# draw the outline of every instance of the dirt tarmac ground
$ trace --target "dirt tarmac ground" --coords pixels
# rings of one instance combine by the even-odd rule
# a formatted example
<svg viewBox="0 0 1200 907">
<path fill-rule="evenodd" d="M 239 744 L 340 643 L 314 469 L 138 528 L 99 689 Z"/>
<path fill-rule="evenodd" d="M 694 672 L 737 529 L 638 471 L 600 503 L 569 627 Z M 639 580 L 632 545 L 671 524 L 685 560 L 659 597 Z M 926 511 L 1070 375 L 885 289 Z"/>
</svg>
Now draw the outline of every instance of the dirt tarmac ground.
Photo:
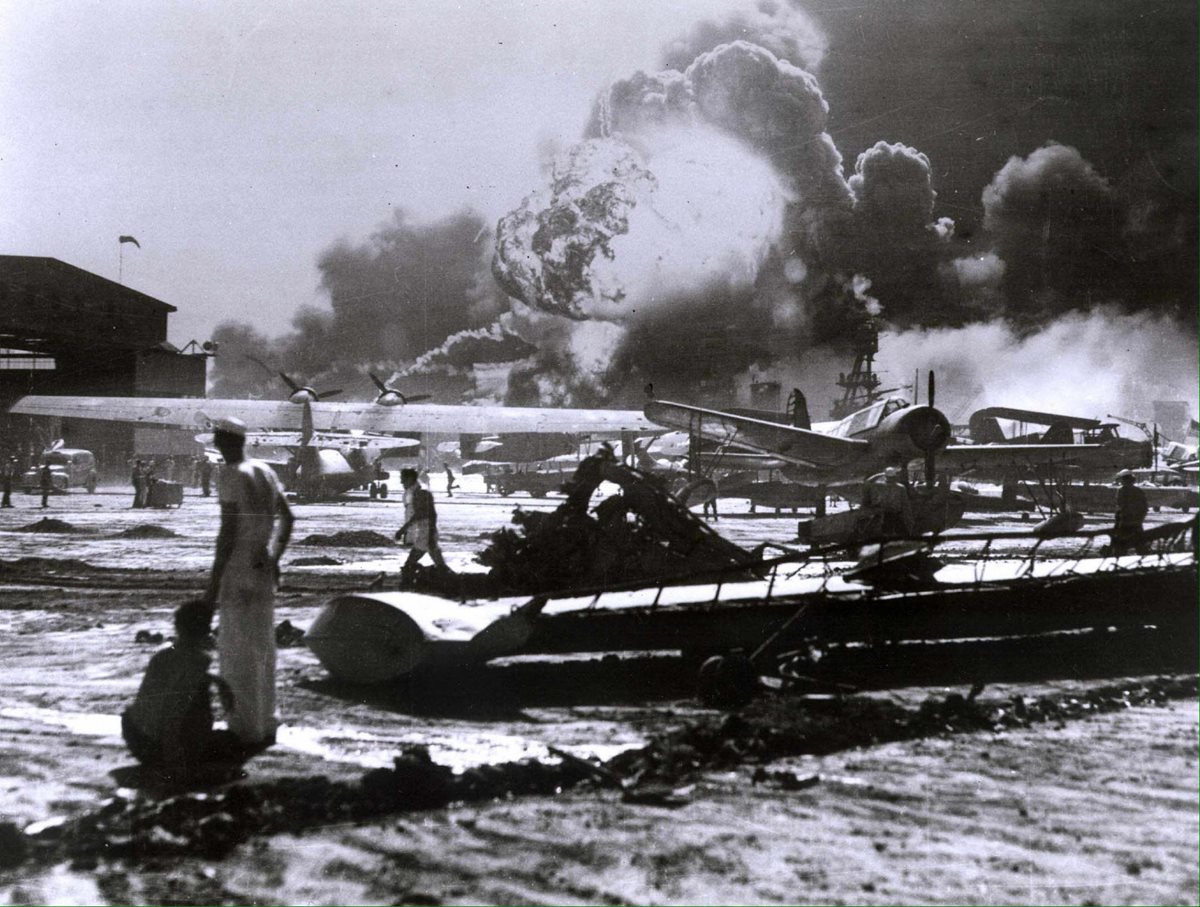
<svg viewBox="0 0 1200 907">
<path fill-rule="evenodd" d="M 701 761 L 657 797 L 633 798 L 600 782 L 564 786 L 563 793 L 470 798 L 432 809 L 378 809 L 373 815 L 309 820 L 241 836 L 217 856 L 166 845 L 135 853 L 44 848 L 0 872 L 0 901 L 10 903 L 552 904 L 761 903 L 1196 904 L 1199 790 L 1194 642 L 1100 638 L 977 653 L 990 667 L 980 701 L 996 716 L 1017 699 L 1077 703 L 1044 721 L 967 730 L 950 721 L 940 730 L 875 744 L 849 733 L 847 748 L 783 755 L 778 751 Z M 47 513 L 28 495 L 0 514 L 0 818 L 47 840 L 83 817 L 143 806 L 157 794 L 134 788 L 118 720 L 157 644 L 137 641 L 139 631 L 169 637 L 171 610 L 204 586 L 217 526 L 216 502 L 190 493 L 179 511 L 131 510 L 125 489 L 101 489 L 101 494 L 54 497 Z M 558 765 L 553 749 L 599 763 L 663 738 L 671 731 L 725 721 L 694 703 L 692 670 L 674 655 L 510 661 L 489 668 L 484 683 L 421 698 L 403 684 L 362 690 L 333 683 L 305 647 L 281 648 L 278 675 L 283 726 L 276 746 L 246 765 L 245 788 L 323 776 L 338 790 L 360 791 L 365 771 L 389 767 L 407 746 L 423 745 L 434 762 L 459 772 L 527 759 Z M 403 549 L 292 546 L 276 617 L 303 629 L 333 592 L 360 587 L 381 571 L 396 575 Z M 555 500 L 489 497 L 469 478 L 450 501 L 434 479 L 444 548 L 452 568 L 467 569 L 487 533 L 507 524 L 513 506 L 553 508 Z M 971 686 L 968 652 L 927 654 L 922 671 L 873 684 L 871 702 L 910 713 Z M 402 520 L 399 503 L 356 501 L 297 506 L 296 542 L 315 534 L 369 529 L 389 537 Z M 719 530 L 740 545 L 791 539 L 796 516 L 750 516 L 735 504 L 724 508 Z M 1136 692 L 1164 673 L 1182 677 L 1170 697 L 1117 699 L 1112 711 L 1090 707 L 1100 687 Z M 45 517 L 61 520 L 76 531 L 21 531 Z M 0 833 L 0 864 L 19 845 Z M 288 566 L 307 557 L 326 560 L 321 566 Z"/>
</svg>

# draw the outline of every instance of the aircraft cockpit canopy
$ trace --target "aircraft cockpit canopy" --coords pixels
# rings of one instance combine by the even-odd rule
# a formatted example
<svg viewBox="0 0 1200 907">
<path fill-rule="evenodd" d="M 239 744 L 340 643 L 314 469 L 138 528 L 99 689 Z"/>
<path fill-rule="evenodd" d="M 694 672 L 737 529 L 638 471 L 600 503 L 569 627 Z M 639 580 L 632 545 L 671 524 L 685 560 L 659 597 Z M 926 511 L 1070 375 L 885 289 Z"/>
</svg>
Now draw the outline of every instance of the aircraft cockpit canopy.
<svg viewBox="0 0 1200 907">
<path fill-rule="evenodd" d="M 841 421 L 834 430 L 833 434 L 840 437 L 849 438 L 873 429 L 888 416 L 910 405 L 905 399 L 897 397 L 891 397 L 876 402 L 870 406 L 852 414 Z"/>
<path fill-rule="evenodd" d="M 1084 443 L 1104 443 L 1119 439 L 1121 437 L 1118 431 L 1116 423 L 1104 423 L 1093 429 L 1087 430 L 1083 433 L 1083 439 Z"/>
</svg>

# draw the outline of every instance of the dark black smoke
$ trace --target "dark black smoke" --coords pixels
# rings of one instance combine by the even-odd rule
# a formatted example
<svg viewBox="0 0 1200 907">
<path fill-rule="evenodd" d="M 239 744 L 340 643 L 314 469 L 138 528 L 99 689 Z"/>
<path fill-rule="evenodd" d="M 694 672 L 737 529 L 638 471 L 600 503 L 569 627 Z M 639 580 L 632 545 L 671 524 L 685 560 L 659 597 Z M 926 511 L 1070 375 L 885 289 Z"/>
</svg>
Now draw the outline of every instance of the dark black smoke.
<svg viewBox="0 0 1200 907">
<path fill-rule="evenodd" d="M 318 258 L 322 289 L 329 295 L 330 310 L 304 307 L 294 316 L 290 333 L 270 340 L 246 325 L 230 321 L 219 326 L 213 337 L 221 343 L 214 370 L 214 389 L 228 395 L 282 396 L 282 384 L 243 357 L 248 354 L 318 388 L 341 387 L 349 398 L 364 398 L 373 393 L 366 371 L 388 374 L 401 369 L 457 331 L 488 326 L 507 304 L 489 273 L 493 234 L 479 215 L 468 210 L 431 223 L 414 223 L 403 211 L 397 211 L 393 220 L 358 245 L 339 240 Z"/>
<path fill-rule="evenodd" d="M 718 46 L 740 40 L 762 47 L 776 57 L 811 72 L 817 72 L 828 48 L 826 36 L 809 15 L 789 0 L 759 0 L 743 10 L 734 10 L 722 20 L 707 19 L 697 22 L 688 29 L 687 33 L 664 49 L 663 69 L 686 70 L 699 55 Z"/>
<path fill-rule="evenodd" d="M 850 341 L 868 318 L 877 318 L 907 363 L 983 338 L 1021 349 L 1058 349 L 1038 336 L 1060 338 L 1077 326 L 1151 324 L 1164 337 L 1171 323 L 1196 336 L 1195 10 L 1158 12 L 1170 29 L 1129 22 L 1125 5 L 1106 0 L 1023 1 L 1013 13 L 946 0 L 876 1 L 806 13 L 790 2 L 762 0 L 719 20 L 698 21 L 664 52 L 662 72 L 636 73 L 601 90 L 579 144 L 559 153 L 544 182 L 499 222 L 494 238 L 469 212 L 431 225 L 411 225 L 402 215 L 362 245 L 337 244 L 318 262 L 331 311 L 299 313 L 291 335 L 271 341 L 243 327 L 224 326 L 216 380 L 267 394 L 261 370 L 226 358 L 240 344 L 315 382 L 344 383 L 368 368 L 460 376 L 473 363 L 510 361 L 509 402 L 588 405 L 636 402 L 646 381 L 677 395 L 718 399 L 733 379 L 777 367 L 803 374 L 806 363 L 826 376 L 849 359 Z M 1162 68 L 1144 66 L 1160 46 Z"/>
</svg>

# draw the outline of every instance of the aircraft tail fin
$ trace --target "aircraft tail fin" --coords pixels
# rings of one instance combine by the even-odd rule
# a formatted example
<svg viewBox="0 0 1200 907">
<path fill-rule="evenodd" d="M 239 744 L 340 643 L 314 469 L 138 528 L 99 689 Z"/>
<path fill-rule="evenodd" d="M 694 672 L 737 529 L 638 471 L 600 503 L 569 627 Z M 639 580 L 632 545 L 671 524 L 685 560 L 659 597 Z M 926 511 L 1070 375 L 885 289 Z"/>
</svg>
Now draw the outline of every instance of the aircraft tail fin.
<svg viewBox="0 0 1200 907">
<path fill-rule="evenodd" d="M 794 388 L 789 396 L 787 405 L 793 426 L 807 430 L 811 430 L 811 421 L 805 396 L 800 389 Z"/>
<path fill-rule="evenodd" d="M 1074 435 L 1069 425 L 1061 421 L 1057 421 L 1050 424 L 1046 431 L 1042 435 L 1040 443 L 1047 444 L 1070 444 L 1074 443 Z"/>
<path fill-rule="evenodd" d="M 1006 443 L 1007 439 L 1003 433 L 996 418 L 989 416 L 981 416 L 977 413 L 971 416 L 969 427 L 969 432 L 972 442 L 979 444 L 1001 444 Z"/>
</svg>

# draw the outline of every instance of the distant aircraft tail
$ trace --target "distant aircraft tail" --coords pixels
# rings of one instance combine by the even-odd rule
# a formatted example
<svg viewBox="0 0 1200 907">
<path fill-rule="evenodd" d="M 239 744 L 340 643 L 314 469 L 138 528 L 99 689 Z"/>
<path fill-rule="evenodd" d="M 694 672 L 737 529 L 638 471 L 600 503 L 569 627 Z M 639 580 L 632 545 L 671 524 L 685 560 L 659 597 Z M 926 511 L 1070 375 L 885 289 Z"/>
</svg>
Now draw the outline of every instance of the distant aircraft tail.
<svg viewBox="0 0 1200 907">
<path fill-rule="evenodd" d="M 1001 444 L 1006 443 L 1007 439 L 1003 433 L 996 418 L 988 416 L 980 416 L 976 414 L 971 417 L 969 424 L 969 434 L 973 443 L 980 444 Z"/>
<path fill-rule="evenodd" d="M 1074 443 L 1074 435 L 1069 425 L 1061 421 L 1057 421 L 1050 424 L 1046 431 L 1042 435 L 1040 443 L 1047 444 L 1059 444 L 1068 445 Z"/>
<path fill-rule="evenodd" d="M 792 426 L 811 431 L 811 421 L 805 396 L 798 388 L 794 388 L 789 396 L 787 406 Z"/>
</svg>

